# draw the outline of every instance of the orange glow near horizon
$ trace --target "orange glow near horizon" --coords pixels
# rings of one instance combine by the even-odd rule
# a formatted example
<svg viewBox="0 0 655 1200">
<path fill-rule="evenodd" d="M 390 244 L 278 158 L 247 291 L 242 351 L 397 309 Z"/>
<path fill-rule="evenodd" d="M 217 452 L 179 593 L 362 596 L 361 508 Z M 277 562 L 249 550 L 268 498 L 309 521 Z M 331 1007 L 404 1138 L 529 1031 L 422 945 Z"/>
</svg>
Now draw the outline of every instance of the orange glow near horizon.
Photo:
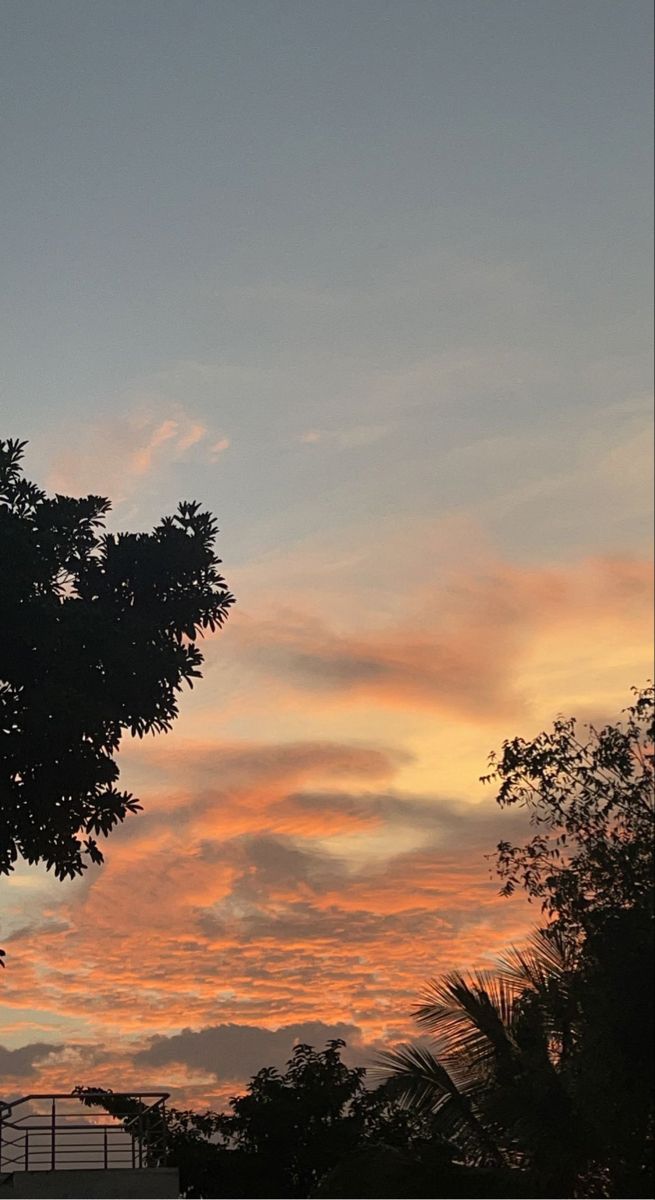
<svg viewBox="0 0 655 1200">
<path fill-rule="evenodd" d="M 612 720 L 644 670 L 651 602 L 648 566 L 636 560 L 598 559 L 563 567 L 516 572 L 504 566 L 433 590 L 430 604 L 419 587 L 422 624 L 408 596 L 407 619 L 390 630 L 333 633 L 319 615 L 297 613 L 291 623 L 249 613 L 208 644 L 207 675 L 173 735 L 124 746 L 121 759 L 124 783 L 137 785 L 146 809 L 107 842 L 105 866 L 66 888 L 44 883 L 42 874 L 22 870 L 6 883 L 15 933 L 5 938 L 9 962 L 2 981 L 7 1046 L 37 1043 L 29 1087 L 60 1088 L 74 1082 L 165 1084 L 190 1103 L 219 1103 L 238 1084 L 215 1062 L 199 1073 L 173 1046 L 165 1068 L 149 1064 L 153 1040 L 230 1024 L 271 1030 L 318 1022 L 318 1033 L 341 1024 L 350 1029 L 351 1054 L 369 1060 L 374 1048 L 412 1034 L 411 1008 L 426 978 L 448 969 L 488 965 L 507 944 L 521 939 L 540 914 L 520 899 L 501 900 L 486 857 L 504 832 L 520 830 L 516 817 L 501 813 L 478 781 L 489 749 L 514 732 L 530 734 L 551 721 L 556 697 L 583 716 Z M 5 1091 L 24 1091 L 24 1076 L 12 1078 L 9 1059 Z M 249 710 L 261 738 L 243 738 Z M 38 917 L 26 928 L 20 917 L 33 907 Z M 235 679 L 238 702 L 230 708 Z"/>
</svg>

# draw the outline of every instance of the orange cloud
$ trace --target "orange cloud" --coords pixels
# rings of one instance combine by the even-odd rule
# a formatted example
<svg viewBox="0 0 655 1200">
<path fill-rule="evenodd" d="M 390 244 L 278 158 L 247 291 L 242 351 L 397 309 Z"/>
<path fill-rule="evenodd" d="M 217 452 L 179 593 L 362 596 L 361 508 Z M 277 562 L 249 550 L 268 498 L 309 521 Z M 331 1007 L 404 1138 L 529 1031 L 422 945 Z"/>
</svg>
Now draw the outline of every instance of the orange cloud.
<svg viewBox="0 0 655 1200">
<path fill-rule="evenodd" d="M 201 699 L 171 738 L 123 748 L 125 784 L 135 775 L 145 811 L 111 836 L 105 866 L 69 888 L 51 889 L 38 915 L 27 888 L 10 891 L 15 934 L 2 938 L 9 954 L 2 994 L 13 1046 L 24 1040 L 25 1059 L 11 1059 L 12 1069 L 33 1063 L 40 1086 L 66 1089 L 74 1082 L 175 1086 L 179 1098 L 203 1105 L 222 1093 L 210 1062 L 205 1069 L 194 1054 L 226 1026 L 271 1031 L 309 1021 L 356 1026 L 360 1046 L 411 1033 L 410 1009 L 426 977 L 450 968 L 484 964 L 540 917 L 520 900 L 502 901 L 485 857 L 502 836 L 520 836 L 521 814 L 499 812 L 490 794 L 482 804 L 453 802 L 421 738 L 450 759 L 457 734 L 481 739 L 481 755 L 469 739 L 461 795 L 479 773 L 499 727 L 510 735 L 569 708 L 569 697 L 593 697 L 607 719 L 615 717 L 614 699 L 640 678 L 650 636 L 650 572 L 643 561 L 603 557 L 555 567 L 515 567 L 487 559 L 408 588 L 393 619 L 360 620 L 351 595 L 332 621 L 311 610 L 235 616 L 227 637 L 205 643 L 210 657 Z M 153 461 L 181 437 L 161 424 L 151 427 Z M 419 787 L 411 778 L 417 756 L 429 765 Z M 227 705 L 225 679 L 238 681 L 238 703 Z M 164 1056 L 149 1055 L 154 1033 L 167 1040 Z M 368 740 L 362 733 L 362 711 L 375 732 Z M 252 737 L 263 726 L 267 742 Z M 292 734 L 280 734 L 285 718 Z"/>
<path fill-rule="evenodd" d="M 53 1050 L 39 1065 L 41 1085 L 67 1087 L 72 1068 L 111 1086 L 146 1034 L 232 1022 L 256 1022 L 267 1027 L 298 1021 L 351 1020 L 355 1011 L 364 1038 L 378 1038 L 408 1019 L 411 1003 L 426 974 L 487 955 L 526 922 L 520 905 L 502 904 L 486 875 L 482 853 L 494 843 L 488 813 L 400 795 L 389 788 L 395 757 L 376 748 L 300 743 L 288 746 L 180 747 L 166 761 L 173 776 L 187 780 L 175 806 L 155 802 L 156 783 L 144 814 L 114 835 L 104 867 L 45 910 L 41 921 L 9 938 L 4 1002 L 17 1015 L 39 1004 L 39 1022 L 68 1020 L 76 1045 L 102 1036 L 112 1048 L 108 1059 L 96 1064 L 86 1051 L 71 1059 Z M 333 836 L 375 829 L 386 831 L 389 843 L 384 861 L 351 861 L 329 851 Z M 394 845 L 398 831 L 412 825 L 417 831 L 420 849 L 401 854 Z M 183 1095 L 196 1094 L 198 1081 L 176 1074 Z"/>
<path fill-rule="evenodd" d="M 114 416 L 109 420 L 92 424 L 81 430 L 79 437 L 56 455 L 47 480 L 47 486 L 56 492 L 73 494 L 98 493 L 107 495 L 115 502 L 123 501 L 132 494 L 142 480 L 169 463 L 183 458 L 208 435 L 207 427 L 179 410 L 161 419 L 161 405 L 154 410 L 150 408 Z"/>
<path fill-rule="evenodd" d="M 226 652 L 287 687 L 287 692 L 308 693 L 324 703 L 376 702 L 385 705 L 427 707 L 475 718 L 513 714 L 525 704 L 530 685 L 524 669 L 546 641 L 563 663 L 589 646 L 597 654 L 604 645 L 615 659 L 618 648 L 636 652 L 641 667 L 652 639 L 652 572 L 648 561 L 617 557 L 594 558 L 566 566 L 521 568 L 499 563 L 480 572 L 451 572 L 438 584 L 411 596 L 404 620 L 365 631 L 337 632 L 318 616 L 278 609 L 273 617 L 236 614 Z"/>
<path fill-rule="evenodd" d="M 303 432 L 298 439 L 301 443 L 308 445 L 321 443 L 341 449 L 354 449 L 370 445 L 386 437 L 393 428 L 389 425 L 361 425 L 341 430 L 321 430 L 313 429 Z"/>
<path fill-rule="evenodd" d="M 157 450 L 166 442 L 178 437 L 178 422 L 173 420 L 166 420 L 152 431 L 145 444 L 128 455 L 126 469 L 136 475 L 148 474 L 152 468 Z"/>
<path fill-rule="evenodd" d="M 219 456 L 231 446 L 230 438 L 222 437 L 217 440 L 209 447 L 210 461 L 214 462 L 218 460 Z"/>
</svg>

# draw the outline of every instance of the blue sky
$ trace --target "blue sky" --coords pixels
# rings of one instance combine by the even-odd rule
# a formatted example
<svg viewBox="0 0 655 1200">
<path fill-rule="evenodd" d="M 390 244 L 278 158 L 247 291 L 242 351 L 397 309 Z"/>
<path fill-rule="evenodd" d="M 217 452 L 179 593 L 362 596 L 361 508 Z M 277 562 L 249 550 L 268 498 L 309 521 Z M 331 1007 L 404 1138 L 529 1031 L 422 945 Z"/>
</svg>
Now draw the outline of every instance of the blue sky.
<svg viewBox="0 0 655 1200">
<path fill-rule="evenodd" d="M 200 477 L 205 497 L 249 540 L 262 509 L 286 508 L 277 535 L 300 527 L 308 490 L 323 487 L 323 503 L 306 507 L 307 522 L 383 508 L 444 507 L 453 480 L 440 489 L 432 470 L 445 451 L 488 437 L 520 436 L 576 470 L 575 445 L 590 419 L 610 440 L 616 435 L 608 409 L 649 389 L 649 6 L 628 2 L 359 3 L 22 3 L 3 5 L 4 408 L 13 430 L 32 439 L 40 462 L 45 435 L 68 442 L 78 427 L 113 410 L 120 416 L 139 395 L 153 391 L 227 432 L 235 450 L 224 474 L 227 494 L 240 493 L 234 509 L 212 477 Z M 308 456 L 293 443 L 306 430 L 361 431 L 360 455 Z"/>
<path fill-rule="evenodd" d="M 118 1064 L 123 1074 L 148 1040 L 232 1022 L 290 1028 L 307 1021 L 346 1022 L 364 1046 L 397 1031 L 425 974 L 484 957 L 527 925 L 524 910 L 498 906 L 483 854 L 496 839 L 493 804 L 477 788 L 488 750 L 506 736 L 535 731 L 562 709 L 597 719 L 614 715 L 650 669 L 652 120 L 651 11 L 641 0 L 303 0 L 128 0 L 5 0 L 1 10 L 2 435 L 30 438 L 26 471 L 55 490 L 110 494 L 115 525 L 147 527 L 181 498 L 196 497 L 219 515 L 225 572 L 240 602 L 224 633 L 208 646 L 207 672 L 168 740 L 123 750 L 125 785 L 140 788 L 147 814 L 114 836 L 105 867 L 82 885 L 62 890 L 23 868 L 6 885 L 3 930 L 31 929 L 10 946 L 4 1025 L 8 1046 L 50 1045 L 20 1060 L 41 1062 L 44 1085 Z M 147 891 L 148 954 L 133 938 L 133 878 Z M 279 964 L 297 944 L 301 906 L 306 974 L 283 980 Z M 182 1057 L 176 1085 L 188 1096 L 209 1086 Z M 410 948 L 388 976 L 389 938 Z"/>
</svg>

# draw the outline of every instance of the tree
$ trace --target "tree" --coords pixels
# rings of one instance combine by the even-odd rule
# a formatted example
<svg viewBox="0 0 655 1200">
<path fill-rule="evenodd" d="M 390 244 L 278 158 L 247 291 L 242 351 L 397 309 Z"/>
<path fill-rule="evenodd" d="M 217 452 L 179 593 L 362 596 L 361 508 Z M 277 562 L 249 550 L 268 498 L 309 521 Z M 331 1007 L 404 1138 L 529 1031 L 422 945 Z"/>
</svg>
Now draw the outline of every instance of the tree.
<svg viewBox="0 0 655 1200">
<path fill-rule="evenodd" d="M 460 1158 L 470 1166 L 512 1169 L 523 1180 L 520 1196 L 564 1196 L 648 1197 L 652 1195 L 652 941 L 639 928 L 645 916 L 638 908 L 617 915 L 615 926 L 606 923 L 580 946 L 552 927 L 534 933 L 526 947 L 509 951 L 499 962 L 498 971 L 467 978 L 455 973 L 431 982 L 415 1011 L 416 1019 L 434 1038 L 432 1047 L 406 1044 L 382 1056 L 380 1063 L 404 1089 L 404 1100 L 416 1110 L 434 1114 L 437 1130 L 457 1148 Z"/>
<path fill-rule="evenodd" d="M 354 1143 L 359 1128 L 347 1113 L 351 1102 L 364 1091 L 364 1068 L 349 1068 L 341 1061 L 342 1040 L 333 1040 L 321 1052 L 306 1044 L 297 1045 L 283 1075 L 272 1067 L 263 1068 L 250 1080 L 245 1095 L 231 1097 L 229 1113 L 201 1113 L 171 1108 L 168 1112 L 168 1164 L 180 1167 L 182 1187 L 205 1195 L 306 1197 L 312 1187 Z M 75 1092 L 88 1105 L 101 1107 L 121 1119 L 130 1134 L 136 1127 L 148 1145 L 161 1144 L 144 1121 L 160 1120 L 159 1115 L 145 1115 L 145 1106 L 135 1099 L 126 1107 L 125 1098 L 98 1088 L 78 1087 Z"/>
<path fill-rule="evenodd" d="M 655 972 L 652 910 L 640 905 L 610 913 L 604 912 L 602 922 L 585 938 L 572 982 L 571 995 L 577 1009 L 575 1054 L 572 1058 L 569 1084 L 586 1119 L 601 1164 L 612 1189 L 606 1194 L 632 1197 L 653 1195 L 653 980 Z"/>
<path fill-rule="evenodd" d="M 526 809 L 537 832 L 523 847 L 502 840 L 497 846 L 497 867 L 503 882 L 503 894 L 510 895 L 521 885 L 531 898 L 540 900 L 547 915 L 573 935 L 592 932 L 607 916 L 636 907 L 652 907 L 653 885 L 653 835 L 655 831 L 653 748 L 655 737 L 654 690 L 652 686 L 634 692 L 634 703 L 625 710 L 626 720 L 597 730 L 589 725 L 585 738 L 579 738 L 575 718 L 555 720 L 552 732 L 543 732 L 530 742 L 518 737 L 504 743 L 500 757 L 490 756 L 491 771 L 481 779 L 500 785 L 496 801 L 503 807 L 518 805 Z"/>
<path fill-rule="evenodd" d="M 416 1021 L 433 1036 L 433 1047 L 405 1045 L 380 1057 L 380 1066 L 405 1087 L 404 1100 L 417 1109 L 433 1113 L 442 1136 L 449 1139 L 469 1166 L 525 1171 L 522 1195 L 566 1195 L 590 1158 L 584 1123 L 565 1086 L 563 1072 L 572 1048 L 570 1007 L 566 1001 L 570 964 L 564 944 L 537 931 L 524 951 L 512 951 L 501 964 L 497 974 L 479 973 L 468 978 L 456 972 L 430 982 L 415 1012 Z"/>
<path fill-rule="evenodd" d="M 589 725 L 585 737 L 579 739 L 575 720 L 557 720 L 551 733 L 542 733 L 530 743 L 518 738 L 505 743 L 499 761 L 492 756 L 493 771 L 486 779 L 500 784 L 498 803 L 525 807 L 538 831 L 523 847 L 501 841 L 497 848 L 497 864 L 505 896 L 521 885 L 551 918 L 547 933 L 567 938 L 576 963 L 569 993 L 576 1007 L 574 1073 L 570 1081 L 605 1170 L 611 1195 L 649 1195 L 652 1186 L 653 1126 L 653 963 L 654 959 L 653 880 L 655 694 L 651 684 L 641 690 L 633 689 L 633 703 L 624 710 L 624 719 L 598 730 Z"/>
<path fill-rule="evenodd" d="M 530 743 L 518 738 L 504 742 L 501 758 L 491 757 L 492 772 L 483 779 L 499 783 L 498 803 L 526 807 L 537 832 L 523 847 L 499 842 L 497 864 L 506 897 L 522 886 L 550 917 L 548 926 L 534 934 L 526 949 L 510 951 L 496 973 L 466 979 L 457 973 L 431 983 L 415 1016 L 436 1037 L 433 1049 L 407 1045 L 386 1056 L 385 1064 L 406 1087 L 407 1101 L 435 1112 L 445 1136 L 451 1137 L 469 1163 L 512 1163 L 531 1173 L 523 1195 L 648 1196 L 652 1194 L 653 1063 L 653 688 L 636 691 L 625 720 L 578 737 L 576 721 L 561 719 Z"/>
<path fill-rule="evenodd" d="M 125 731 L 140 737 L 169 729 L 178 713 L 177 693 L 199 675 L 203 657 L 196 641 L 203 631 L 221 627 L 234 601 L 220 572 L 215 550 L 216 522 L 196 502 L 182 502 L 174 516 L 164 518 L 151 534 L 107 534 L 102 529 L 111 504 L 101 497 L 50 496 L 23 477 L 21 465 L 25 443 L 0 440 L 0 629 L 0 873 L 10 874 L 20 856 L 31 864 L 43 862 L 61 879 L 80 874 L 88 864 L 104 861 L 97 840 L 141 807 L 130 792 L 117 790 L 119 770 L 114 757 Z"/>
<path fill-rule="evenodd" d="M 190 1195 L 244 1197 L 305 1197 L 311 1195 L 389 1196 L 393 1195 L 434 1196 L 433 1183 L 436 1169 L 444 1178 L 444 1195 L 452 1196 L 451 1148 L 437 1136 L 431 1115 L 401 1105 L 391 1083 L 371 1090 L 365 1086 L 365 1068 L 349 1068 L 340 1058 L 344 1042 L 334 1039 L 322 1051 L 305 1044 L 296 1046 L 284 1072 L 268 1067 L 259 1071 L 250 1081 L 245 1094 L 231 1098 L 228 1112 L 196 1112 L 172 1108 L 167 1110 L 166 1165 L 178 1166 L 182 1190 Z M 142 1102 L 95 1088 L 76 1088 L 76 1093 L 87 1105 L 101 1107 L 123 1122 L 125 1130 L 141 1142 L 141 1156 L 150 1165 L 163 1165 L 160 1111 L 148 1111 Z M 332 1185 L 340 1186 L 343 1179 L 348 1190 L 333 1192 Z M 383 1190 L 397 1188 L 399 1176 L 406 1191 Z"/>
<path fill-rule="evenodd" d="M 306 1044 L 296 1045 L 283 1075 L 274 1068 L 264 1068 L 250 1080 L 246 1094 L 230 1100 L 232 1112 L 221 1117 L 218 1128 L 226 1143 L 243 1156 L 255 1156 L 269 1196 L 307 1196 L 325 1173 L 353 1145 L 355 1129 L 347 1114 L 349 1106 L 364 1089 L 364 1069 L 347 1067 L 340 1058 L 344 1041 L 336 1039 L 328 1042 L 324 1050 L 318 1051 Z"/>
</svg>

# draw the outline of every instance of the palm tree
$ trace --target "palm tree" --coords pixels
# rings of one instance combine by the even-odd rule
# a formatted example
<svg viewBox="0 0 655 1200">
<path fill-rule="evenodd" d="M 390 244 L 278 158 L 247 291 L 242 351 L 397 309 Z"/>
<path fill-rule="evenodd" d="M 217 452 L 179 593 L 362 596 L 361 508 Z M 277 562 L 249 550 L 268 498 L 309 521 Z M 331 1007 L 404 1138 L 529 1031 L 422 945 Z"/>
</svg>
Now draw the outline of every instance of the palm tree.
<svg viewBox="0 0 655 1200">
<path fill-rule="evenodd" d="M 552 931 L 535 931 L 525 949 L 511 949 L 499 963 L 497 973 L 482 972 L 467 978 L 456 972 L 430 982 L 414 1012 L 417 1022 L 432 1035 L 433 1045 L 403 1045 L 379 1058 L 378 1067 L 396 1081 L 406 1103 L 432 1112 L 438 1118 L 440 1131 L 455 1146 L 465 1163 L 478 1166 L 508 1166 L 532 1171 L 541 1194 L 566 1195 L 588 1155 L 582 1123 L 566 1087 L 567 1066 L 576 1041 L 576 1010 L 571 988 L 573 949 Z"/>
</svg>

